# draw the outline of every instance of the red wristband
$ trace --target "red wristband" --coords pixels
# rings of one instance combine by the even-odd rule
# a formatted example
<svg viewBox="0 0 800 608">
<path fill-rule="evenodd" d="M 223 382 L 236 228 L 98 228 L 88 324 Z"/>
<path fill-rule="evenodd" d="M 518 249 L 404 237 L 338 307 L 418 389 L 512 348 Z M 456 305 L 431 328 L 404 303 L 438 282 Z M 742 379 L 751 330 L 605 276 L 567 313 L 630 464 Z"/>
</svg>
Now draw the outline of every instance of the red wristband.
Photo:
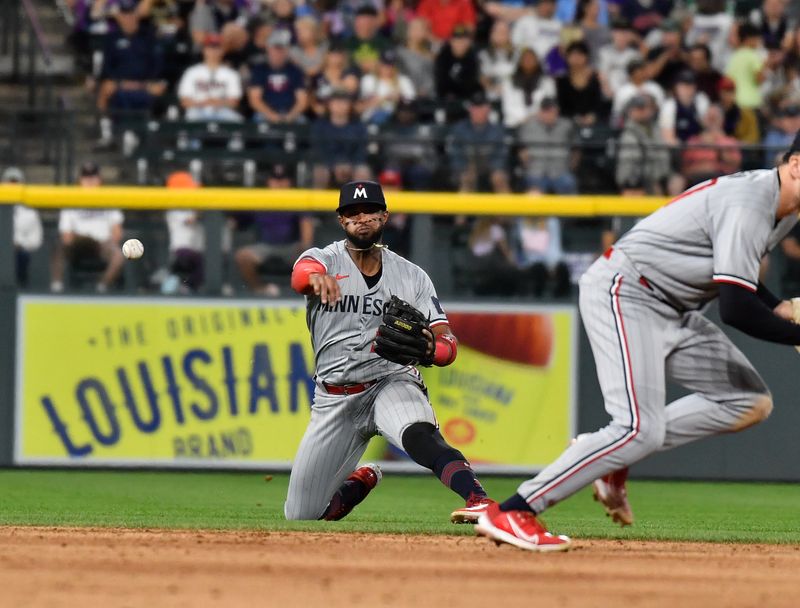
<svg viewBox="0 0 800 608">
<path fill-rule="evenodd" d="M 450 334 L 440 334 L 435 339 L 435 345 L 433 359 L 433 364 L 441 367 L 449 365 L 456 359 L 457 353 L 457 342 L 454 336 Z"/>
<path fill-rule="evenodd" d="M 309 275 L 314 273 L 325 274 L 326 270 L 322 263 L 312 258 L 303 258 L 296 263 L 293 269 L 291 279 L 291 286 L 297 292 L 307 296 L 310 288 Z"/>
</svg>

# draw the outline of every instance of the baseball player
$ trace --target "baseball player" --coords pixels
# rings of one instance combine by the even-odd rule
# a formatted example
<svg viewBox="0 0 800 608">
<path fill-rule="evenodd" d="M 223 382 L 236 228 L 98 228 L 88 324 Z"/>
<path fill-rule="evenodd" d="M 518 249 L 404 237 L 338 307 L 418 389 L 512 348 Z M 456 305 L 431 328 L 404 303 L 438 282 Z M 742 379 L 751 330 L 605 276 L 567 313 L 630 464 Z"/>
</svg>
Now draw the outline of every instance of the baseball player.
<svg viewBox="0 0 800 608">
<path fill-rule="evenodd" d="M 699 311 L 717 297 L 722 321 L 756 338 L 783 344 L 800 345 L 800 327 L 792 322 L 792 302 L 779 300 L 759 282 L 760 259 L 794 227 L 800 207 L 800 132 L 776 169 L 743 172 L 707 181 L 685 192 L 640 222 L 591 266 L 581 279 L 579 307 L 595 358 L 599 381 L 611 422 L 597 432 L 582 435 L 555 461 L 534 478 L 519 485 L 518 492 L 502 504 L 489 507 L 476 526 L 477 533 L 530 550 L 561 550 L 569 547 L 569 538 L 548 534 L 535 516 L 594 481 L 594 494 L 614 520 L 626 526 L 634 520 L 625 489 L 627 467 L 654 452 L 673 448 L 710 435 L 740 431 L 766 419 L 773 407 L 770 392 L 752 365 L 717 326 Z M 690 394 L 665 406 L 665 380 L 667 376 L 688 389 Z"/>
<path fill-rule="evenodd" d="M 292 287 L 307 298 L 307 318 L 316 360 L 316 386 L 310 421 L 293 463 L 284 514 L 288 520 L 341 519 L 366 497 L 381 479 L 381 471 L 374 463 L 355 468 L 371 437 L 380 434 L 397 447 L 404 449 L 415 462 L 432 470 L 442 483 L 465 499 L 465 506 L 453 512 L 450 519 L 456 523 L 473 522 L 492 503 L 463 455 L 444 441 L 416 363 L 449 366 L 456 358 L 457 344 L 429 276 L 420 268 L 381 245 L 381 237 L 389 215 L 381 185 L 370 181 L 349 182 L 342 187 L 337 210 L 345 238 L 322 249 L 313 248 L 303 252 L 293 267 Z"/>
</svg>

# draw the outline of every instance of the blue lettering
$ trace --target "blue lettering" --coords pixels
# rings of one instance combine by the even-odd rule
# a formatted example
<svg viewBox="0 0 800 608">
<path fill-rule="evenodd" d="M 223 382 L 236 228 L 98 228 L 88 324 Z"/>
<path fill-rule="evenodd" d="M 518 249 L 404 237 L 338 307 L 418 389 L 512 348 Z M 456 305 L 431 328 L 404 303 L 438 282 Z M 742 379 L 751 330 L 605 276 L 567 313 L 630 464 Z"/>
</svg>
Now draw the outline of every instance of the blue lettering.
<svg viewBox="0 0 800 608">
<path fill-rule="evenodd" d="M 372 314 L 375 316 L 381 316 L 383 313 L 383 300 L 379 299 L 375 299 L 373 302 L 373 310 Z"/>
<path fill-rule="evenodd" d="M 238 413 L 238 406 L 236 390 L 236 381 L 231 348 L 230 346 L 224 346 L 222 350 L 224 369 L 224 383 L 227 390 L 230 414 L 235 417 Z"/>
<path fill-rule="evenodd" d="M 345 298 L 341 298 L 337 303 L 336 301 L 334 308 L 333 307 L 333 312 L 344 312 L 345 310 L 344 303 L 345 305 Z"/>
<path fill-rule="evenodd" d="M 269 402 L 271 411 L 275 414 L 279 412 L 274 382 L 275 378 L 272 367 L 268 348 L 266 344 L 256 344 L 253 350 L 251 374 L 249 379 L 250 383 L 250 394 L 249 413 L 254 414 L 258 409 L 258 401 L 265 397 Z"/>
<path fill-rule="evenodd" d="M 313 403 L 314 389 L 314 383 L 312 374 L 310 374 L 307 367 L 301 343 L 292 342 L 289 346 L 289 372 L 288 379 L 290 387 L 290 400 L 289 409 L 291 413 L 296 413 L 299 408 L 299 392 L 298 385 L 304 385 L 309 404 Z"/>
<path fill-rule="evenodd" d="M 372 298 L 368 295 L 366 295 L 363 300 L 362 314 L 366 314 L 365 315 L 370 313 L 370 306 L 372 302 Z"/>
<path fill-rule="evenodd" d="M 171 358 L 167 355 L 162 357 L 162 363 L 167 381 L 167 391 L 171 398 L 177 424 L 184 425 L 185 419 L 180 394 L 180 388 L 177 383 Z"/>
<path fill-rule="evenodd" d="M 94 450 L 89 443 L 77 447 L 72 441 L 68 434 L 67 425 L 62 422 L 50 397 L 44 396 L 42 399 L 42 404 L 51 422 L 56 433 L 67 451 L 68 455 L 72 457 L 81 457 L 90 453 Z"/>
<path fill-rule="evenodd" d="M 344 297 L 347 299 L 346 308 L 345 312 L 358 313 L 359 305 L 359 301 L 360 297 L 353 295 L 348 295 Z"/>
<path fill-rule="evenodd" d="M 183 362 L 183 367 L 184 373 L 189 381 L 196 390 L 206 395 L 208 402 L 207 409 L 203 410 L 197 402 L 193 402 L 189 407 L 198 419 L 203 420 L 208 420 L 212 418 L 217 414 L 218 408 L 218 400 L 216 394 L 208 383 L 201 377 L 199 377 L 193 367 L 194 362 L 197 361 L 207 364 L 211 362 L 211 356 L 206 352 L 199 349 L 194 349 L 186 353 Z"/>
<path fill-rule="evenodd" d="M 120 438 L 120 427 L 114 411 L 114 407 L 103 384 L 95 378 L 88 378 L 81 381 L 76 389 L 77 399 L 83 413 L 83 417 L 86 421 L 93 435 L 98 442 L 107 446 L 115 444 Z M 98 398 L 103 411 L 106 417 L 109 429 L 107 435 L 102 432 L 92 411 L 88 398 L 90 392 L 94 392 Z"/>
<path fill-rule="evenodd" d="M 158 406 L 158 397 L 153 387 L 149 372 L 145 363 L 141 361 L 138 365 L 140 376 L 147 395 L 150 412 L 149 422 L 144 422 L 139 413 L 126 371 L 121 367 L 117 369 L 117 377 L 124 396 L 125 406 L 128 410 L 135 425 L 141 432 L 147 433 L 151 433 L 158 429 L 160 425 L 160 412 Z"/>
</svg>

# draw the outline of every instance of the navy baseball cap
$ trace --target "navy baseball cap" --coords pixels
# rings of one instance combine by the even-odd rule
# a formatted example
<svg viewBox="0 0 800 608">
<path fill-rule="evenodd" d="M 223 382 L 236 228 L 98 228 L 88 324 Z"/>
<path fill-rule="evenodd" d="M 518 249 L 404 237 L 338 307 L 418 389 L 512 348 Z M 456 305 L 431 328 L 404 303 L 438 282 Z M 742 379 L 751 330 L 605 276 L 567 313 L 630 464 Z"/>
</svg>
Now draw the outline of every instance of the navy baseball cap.
<svg viewBox="0 0 800 608">
<path fill-rule="evenodd" d="M 380 184 L 373 181 L 353 181 L 343 185 L 340 191 L 339 204 L 336 211 L 340 213 L 345 207 L 361 204 L 373 204 L 378 206 L 385 210 L 387 209 L 384 194 Z"/>
</svg>

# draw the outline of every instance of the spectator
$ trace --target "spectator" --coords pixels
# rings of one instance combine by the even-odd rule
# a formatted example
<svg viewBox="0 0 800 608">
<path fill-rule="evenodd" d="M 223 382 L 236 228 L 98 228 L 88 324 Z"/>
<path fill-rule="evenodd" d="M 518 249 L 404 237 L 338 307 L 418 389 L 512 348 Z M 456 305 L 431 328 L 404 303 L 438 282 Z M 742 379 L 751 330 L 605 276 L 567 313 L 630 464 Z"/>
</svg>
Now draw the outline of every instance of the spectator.
<svg viewBox="0 0 800 608">
<path fill-rule="evenodd" d="M 671 90 L 678 74 L 688 68 L 683 47 L 683 36 L 680 24 L 672 19 L 662 21 L 658 31 L 660 35 L 660 43 L 648 52 L 646 58 L 650 77 L 654 80 L 665 90 Z"/>
<path fill-rule="evenodd" d="M 366 143 L 368 134 L 363 124 L 352 116 L 352 104 L 350 95 L 346 91 L 338 89 L 332 92 L 327 101 L 328 112 L 326 116 L 319 119 L 313 124 L 311 134 L 312 153 L 314 160 L 313 179 L 314 187 L 323 189 L 332 185 L 337 187 L 351 180 L 370 179 L 370 170 L 366 163 L 367 157 Z"/>
<path fill-rule="evenodd" d="M 521 51 L 511 80 L 503 85 L 502 106 L 505 126 L 513 128 L 517 127 L 538 113 L 540 102 L 546 97 L 554 97 L 556 93 L 555 83 L 552 78 L 543 73 L 538 57 L 532 49 L 528 48 Z"/>
<path fill-rule="evenodd" d="M 361 81 L 361 96 L 360 111 L 363 121 L 376 124 L 383 124 L 391 117 L 399 100 L 413 100 L 416 96 L 412 81 L 406 76 L 398 73 L 396 65 L 397 57 L 394 51 L 389 50 L 382 53 L 376 74 L 366 74 Z"/>
<path fill-rule="evenodd" d="M 758 29 L 749 23 L 745 23 L 738 28 L 739 46 L 733 53 L 724 73 L 733 80 L 736 86 L 736 102 L 741 108 L 759 111 L 763 100 L 760 85 L 766 78 L 766 66 L 761 34 Z"/>
<path fill-rule="evenodd" d="M 579 42 L 583 42 L 583 32 L 581 28 L 572 24 L 562 26 L 558 45 L 552 48 L 547 55 L 543 63 L 545 72 L 554 77 L 562 76 L 568 72 L 568 66 L 566 56 L 567 50 L 572 43 Z"/>
<path fill-rule="evenodd" d="M 481 90 L 479 79 L 479 72 L 477 54 L 473 47 L 471 34 L 469 30 L 463 26 L 457 26 L 448 42 L 442 46 L 435 60 L 435 77 L 437 96 L 440 101 L 461 103 L 465 100 L 470 99 L 477 91 Z"/>
<path fill-rule="evenodd" d="M 373 72 L 377 65 L 381 53 L 391 47 L 389 40 L 379 33 L 379 22 L 377 9 L 369 4 L 364 4 L 356 11 L 354 20 L 353 35 L 346 39 L 346 49 L 359 69 L 364 73 Z"/>
<path fill-rule="evenodd" d="M 555 16 L 555 0 L 539 0 L 532 12 L 527 12 L 513 23 L 511 35 L 512 42 L 516 48 L 531 47 L 535 50 L 542 64 L 551 50 L 558 45 L 560 39 L 562 24 Z"/>
<path fill-rule="evenodd" d="M 15 251 L 15 269 L 17 284 L 23 288 L 27 287 L 29 282 L 29 266 L 31 253 L 39 249 L 43 240 L 43 231 L 40 217 L 37 210 L 21 205 L 15 205 L 13 215 L 13 239 Z M 25 180 L 23 172 L 18 167 L 9 167 L 4 170 L 0 179 L 0 184 L 23 184 Z"/>
<path fill-rule="evenodd" d="M 271 0 L 269 3 L 269 18 L 273 23 L 274 30 L 283 30 L 293 34 L 295 33 L 295 21 L 296 17 L 295 4 L 292 0 Z M 306 16 L 310 14 L 306 12 Z M 301 8 L 298 5 L 298 10 Z"/>
<path fill-rule="evenodd" d="M 719 82 L 719 91 L 720 103 L 724 113 L 724 120 L 723 127 L 725 133 L 742 143 L 755 145 L 760 143 L 761 139 L 758 118 L 753 110 L 740 108 L 736 103 L 736 86 L 734 81 L 727 76 L 723 76 Z"/>
<path fill-rule="evenodd" d="M 519 268 L 510 244 L 506 218 L 498 217 L 482 217 L 475 220 L 469 233 L 468 242 L 470 256 L 467 266 L 471 283 L 476 295 L 519 295 L 528 291 L 527 278 Z"/>
<path fill-rule="evenodd" d="M 654 101 L 657 107 L 661 107 L 665 98 L 664 92 L 658 83 L 647 78 L 647 67 L 644 61 L 636 58 L 628 66 L 628 82 L 619 88 L 615 93 L 612 104 L 612 123 L 616 126 L 623 125 L 628 103 L 635 97 L 641 95 L 649 95 Z"/>
<path fill-rule="evenodd" d="M 280 288 L 276 283 L 264 282 L 261 276 L 262 271 L 275 275 L 288 272 L 300 253 L 313 246 L 314 230 L 313 220 L 311 216 L 294 212 L 259 212 L 254 214 L 253 221 L 258 237 L 257 243 L 245 246 L 237 250 L 234 257 L 239 271 L 250 290 L 256 294 L 275 297 L 280 295 Z M 285 166 L 277 163 L 271 167 L 266 186 L 269 189 L 288 189 L 292 187 L 292 180 Z"/>
<path fill-rule="evenodd" d="M 721 73 L 712 67 L 711 62 L 711 52 L 708 46 L 698 43 L 689 48 L 688 55 L 688 64 L 695 75 L 697 87 L 699 91 L 705 94 L 710 101 L 715 103 L 719 101 L 719 82 L 722 77 Z"/>
<path fill-rule="evenodd" d="M 557 298 L 568 297 L 571 291 L 570 272 L 564 260 L 561 235 L 561 223 L 557 217 L 544 218 L 526 217 L 517 219 L 515 226 L 519 241 L 518 264 L 526 273 L 532 295 L 542 297 L 549 284 L 553 296 Z"/>
<path fill-rule="evenodd" d="M 686 41 L 692 50 L 699 45 L 704 46 L 709 50 L 708 57 L 712 69 L 716 71 L 724 70 L 732 50 L 730 44 L 731 33 L 734 25 L 734 17 L 726 11 L 726 0 L 698 0 L 696 13 L 693 17 L 691 26 L 686 35 Z M 699 71 L 696 65 L 692 65 L 692 70 Z M 709 94 L 704 88 L 700 88 Z"/>
<path fill-rule="evenodd" d="M 592 114 L 576 119 L 574 144 L 575 164 L 575 174 L 578 180 L 578 188 L 579 192 L 604 193 L 617 193 L 615 174 L 616 160 L 615 155 L 616 133 L 607 121 L 598 122 Z"/>
<path fill-rule="evenodd" d="M 243 58 L 242 63 L 246 64 L 247 70 L 251 75 L 255 69 L 267 65 L 267 43 L 271 35 L 275 29 L 272 22 L 255 16 L 248 25 L 248 41 L 241 52 Z"/>
<path fill-rule="evenodd" d="M 165 218 L 169 235 L 170 273 L 161 285 L 162 293 L 168 294 L 196 292 L 202 284 L 204 276 L 205 231 L 201 219 L 201 215 L 197 211 L 185 209 L 174 209 L 166 211 Z M 171 189 L 194 189 L 200 187 L 189 172 L 177 171 L 168 176 L 165 186 Z"/>
<path fill-rule="evenodd" d="M 499 193 L 510 192 L 507 168 L 507 150 L 502 127 L 489 121 L 490 107 L 488 100 L 481 90 L 472 95 L 468 107 L 469 116 L 455 124 L 452 129 L 448 146 L 451 168 L 458 181 L 459 192 L 474 192 L 483 180 L 488 181 L 492 191 Z"/>
<path fill-rule="evenodd" d="M 391 40 L 396 45 L 400 45 L 406 40 L 409 26 L 412 21 L 419 19 L 425 23 L 426 29 L 428 25 L 427 21 L 420 19 L 417 15 L 416 6 L 417 4 L 415 0 L 390 0 L 385 12 L 385 17 L 384 30 L 391 33 Z"/>
<path fill-rule="evenodd" d="M 496 101 L 500 98 L 504 87 L 508 85 L 511 77 L 516 67 L 516 54 L 510 40 L 510 27 L 506 22 L 498 20 L 494 22 L 491 29 L 488 46 L 479 52 L 480 78 L 481 84 L 487 93 L 490 100 Z"/>
<path fill-rule="evenodd" d="M 765 148 L 764 167 L 769 168 L 773 167 L 777 165 L 782 154 L 789 146 L 793 140 L 794 135 L 800 128 L 800 106 L 796 105 L 787 105 L 777 111 L 775 116 L 772 121 L 772 126 L 768 131 L 763 141 L 763 145 Z"/>
<path fill-rule="evenodd" d="M 610 109 L 610 105 L 603 94 L 599 79 L 589 62 L 588 48 L 584 42 L 574 42 L 566 48 L 566 58 L 568 66 L 568 73 L 556 79 L 556 87 L 559 107 L 563 116 L 570 118 L 591 114 L 602 120 L 607 119 Z"/>
<path fill-rule="evenodd" d="M 178 94 L 187 121 L 215 121 L 238 122 L 243 119 L 237 110 L 242 98 L 242 87 L 239 74 L 221 63 L 222 59 L 221 37 L 216 34 L 207 34 L 203 46 L 203 62 L 193 66 L 185 72 L 178 86 Z"/>
<path fill-rule="evenodd" d="M 401 100 L 397 106 L 393 120 L 382 131 L 384 142 L 381 156 L 385 159 L 386 167 L 400 173 L 400 182 L 407 190 L 420 191 L 429 190 L 434 169 L 437 164 L 437 157 L 434 136 L 430 125 L 422 124 L 418 121 L 418 112 L 413 102 Z"/>
<path fill-rule="evenodd" d="M 327 111 L 327 102 L 332 92 L 338 89 L 345 91 L 354 98 L 359 91 L 359 77 L 357 71 L 349 65 L 347 55 L 343 47 L 335 43 L 327 50 L 322 70 L 311 82 L 311 107 L 315 116 L 323 116 Z"/>
<path fill-rule="evenodd" d="M 294 123 L 302 119 L 308 103 L 308 96 L 305 87 L 305 81 L 302 71 L 288 60 L 288 52 L 291 36 L 286 30 L 276 30 L 269 37 L 267 47 L 267 64 L 254 68 L 248 90 L 248 100 L 255 113 L 254 120 L 272 123 Z"/>
<path fill-rule="evenodd" d="M 411 219 L 407 213 L 390 213 L 384 231 L 382 241 L 389 249 L 405 257 L 410 254 Z M 385 192 L 394 192 L 401 191 L 403 185 L 401 172 L 395 169 L 389 168 L 383 170 L 380 174 L 378 180 Z"/>
<path fill-rule="evenodd" d="M 358 10 L 367 5 L 373 7 L 376 15 L 382 14 L 384 7 L 384 0 L 327 0 L 320 5 L 320 10 L 323 14 L 324 30 L 328 32 L 328 36 L 334 39 L 346 38 L 352 35 L 355 28 L 355 21 Z"/>
<path fill-rule="evenodd" d="M 626 20 L 616 19 L 612 22 L 611 35 L 611 43 L 607 43 L 599 49 L 597 57 L 597 70 L 606 97 L 613 98 L 616 92 L 628 82 L 628 67 L 633 60 L 640 59 L 640 55 L 634 46 L 634 39 L 633 32 Z"/>
<path fill-rule="evenodd" d="M 60 245 L 56 249 L 52 260 L 51 275 L 51 292 L 60 293 L 64 288 L 64 274 L 65 260 L 69 260 L 71 269 L 89 266 L 99 266 L 105 268 L 95 290 L 104 294 L 120 275 L 124 262 L 120 246 L 122 235 L 123 214 L 120 210 L 102 209 L 65 209 L 60 212 L 58 228 L 60 236 Z M 94 162 L 86 162 L 81 167 L 79 181 L 80 186 L 84 188 L 95 188 L 102 184 L 99 168 Z"/>
<path fill-rule="evenodd" d="M 322 71 L 327 49 L 327 43 L 323 42 L 318 22 L 315 17 L 309 15 L 297 19 L 294 23 L 294 28 L 296 40 L 296 45 L 290 49 L 290 60 L 303 71 L 307 78 L 313 78 Z"/>
<path fill-rule="evenodd" d="M 787 0 L 763 0 L 761 8 L 751 11 L 748 22 L 756 29 L 765 48 L 778 48 L 789 43 L 793 26 L 786 14 Z"/>
<path fill-rule="evenodd" d="M 607 25 L 603 25 L 600 21 L 601 7 L 601 0 L 578 0 L 577 9 L 575 14 L 574 23 L 581 28 L 583 35 L 582 39 L 585 41 L 590 51 L 590 56 L 592 64 L 596 67 L 600 49 L 611 42 L 611 37 L 610 30 Z"/>
<path fill-rule="evenodd" d="M 410 20 L 406 32 L 405 45 L 397 48 L 399 70 L 410 78 L 417 92 L 418 97 L 425 98 L 433 98 L 435 93 L 434 68 L 434 57 L 431 47 L 430 32 L 428 22 L 420 18 Z"/>
<path fill-rule="evenodd" d="M 221 34 L 223 53 L 239 51 L 247 44 L 248 34 L 245 28 L 247 16 L 236 0 L 197 0 L 189 17 L 189 27 L 191 35 L 196 47 L 201 47 L 207 34 Z"/>
<path fill-rule="evenodd" d="M 559 110 L 557 102 L 553 97 L 548 97 L 542 100 L 539 110 L 536 116 L 522 125 L 518 132 L 521 159 L 525 168 L 526 186 L 530 194 L 554 193 L 559 194 L 571 194 L 577 191 L 576 180 L 570 169 L 570 144 L 573 138 L 573 126 L 572 122 L 559 116 Z"/>
<path fill-rule="evenodd" d="M 471 0 L 421 0 L 417 9 L 418 16 L 427 21 L 434 38 L 439 41 L 446 41 L 452 37 L 456 27 L 461 26 L 472 32 L 476 29 L 476 14 Z"/>
<path fill-rule="evenodd" d="M 619 15 L 629 21 L 633 27 L 641 36 L 645 36 L 652 30 L 660 26 L 666 19 L 673 9 L 674 5 L 673 0 L 626 0 L 620 3 L 620 10 Z"/>
<path fill-rule="evenodd" d="M 622 191 L 623 196 L 640 196 L 646 194 L 658 195 L 666 193 L 670 172 L 670 157 L 659 131 L 655 124 L 655 109 L 652 100 L 646 96 L 636 96 L 628 105 L 628 114 L 623 132 L 620 137 L 616 177 L 617 183 Z"/>
<path fill-rule="evenodd" d="M 737 172 L 741 169 L 742 157 L 738 141 L 724 133 L 724 113 L 718 105 L 710 105 L 703 117 L 703 131 L 698 135 L 690 137 L 687 142 L 687 146 L 682 152 L 682 174 L 686 181 L 685 186 L 690 187 L 712 178 Z"/>
<path fill-rule="evenodd" d="M 663 140 L 670 145 L 675 145 L 681 142 L 685 142 L 691 137 L 700 133 L 701 129 L 701 117 L 705 115 L 710 103 L 705 94 L 697 90 L 696 78 L 693 72 L 687 70 L 678 74 L 673 90 L 673 96 L 666 100 L 662 106 L 659 116 L 659 124 Z"/>
</svg>

